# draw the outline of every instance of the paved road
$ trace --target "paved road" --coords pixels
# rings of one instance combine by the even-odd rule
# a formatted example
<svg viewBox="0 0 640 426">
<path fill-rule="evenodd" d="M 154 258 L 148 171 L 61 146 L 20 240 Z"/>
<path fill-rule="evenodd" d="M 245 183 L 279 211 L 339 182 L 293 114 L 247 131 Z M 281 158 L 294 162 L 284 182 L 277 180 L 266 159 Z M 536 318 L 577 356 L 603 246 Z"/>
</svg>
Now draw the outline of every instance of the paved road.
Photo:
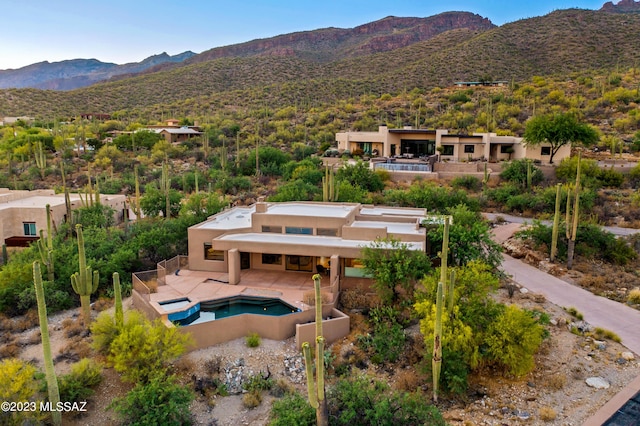
<svg viewBox="0 0 640 426">
<path fill-rule="evenodd" d="M 503 271 L 512 276 L 515 282 L 533 292 L 544 294 L 549 301 L 562 307 L 574 307 L 584 315 L 584 320 L 592 325 L 613 331 L 621 337 L 623 345 L 635 353 L 640 355 L 640 334 L 638 326 L 640 322 L 640 312 L 623 304 L 598 296 L 546 273 L 532 266 L 504 254 L 502 266 Z"/>
<path fill-rule="evenodd" d="M 483 216 L 489 220 L 495 220 L 497 216 L 504 218 L 507 222 L 518 223 L 532 223 L 534 219 L 532 218 L 528 218 L 506 214 L 498 213 L 483 213 Z M 626 236 L 635 234 L 640 233 L 640 229 L 606 226 L 605 225 L 604 229 L 618 236 Z M 543 220 L 542 223 L 551 226 L 553 221 L 547 220 Z"/>
</svg>

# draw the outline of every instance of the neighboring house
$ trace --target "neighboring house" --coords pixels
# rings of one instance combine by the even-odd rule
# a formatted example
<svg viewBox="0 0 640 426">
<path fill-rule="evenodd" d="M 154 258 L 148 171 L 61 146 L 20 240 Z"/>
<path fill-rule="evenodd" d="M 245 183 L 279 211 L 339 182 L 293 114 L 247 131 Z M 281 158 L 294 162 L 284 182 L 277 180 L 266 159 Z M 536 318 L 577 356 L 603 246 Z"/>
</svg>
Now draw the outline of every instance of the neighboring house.
<svg viewBox="0 0 640 426">
<path fill-rule="evenodd" d="M 377 132 L 341 132 L 336 134 L 336 139 L 339 151 L 361 152 L 371 156 L 415 158 L 439 154 L 441 160 L 456 162 L 469 161 L 485 161 L 496 162 L 500 161 L 526 158 L 548 163 L 551 152 L 551 146 L 547 144 L 532 146 L 525 146 L 522 138 L 511 136 L 499 136 L 494 133 L 475 133 L 471 135 L 449 134 L 447 129 L 430 130 L 407 127 L 400 129 L 390 129 L 386 126 L 380 126 Z M 565 158 L 570 156 L 570 146 L 566 145 L 559 149 L 554 158 L 558 162 Z"/>
<path fill-rule="evenodd" d="M 458 87 L 467 87 L 486 86 L 501 87 L 509 85 L 509 81 L 470 81 L 468 82 L 461 81 L 453 83 Z"/>
<path fill-rule="evenodd" d="M 39 231 L 43 230 L 47 234 L 46 205 L 50 205 L 52 221 L 56 226 L 67 220 L 64 194 L 57 194 L 52 190 L 16 191 L 5 188 L 0 188 L 0 235 L 3 243 L 10 247 L 22 247 L 27 246 L 33 241 L 39 239 Z M 116 222 L 121 222 L 125 216 L 125 205 L 126 197 L 122 195 L 100 195 L 100 202 L 114 209 Z M 71 208 L 76 209 L 83 205 L 79 194 L 70 194 Z"/>
<path fill-rule="evenodd" d="M 278 203 L 268 203 L 260 201 L 249 207 L 236 207 L 222 212 L 188 229 L 189 251 L 189 268 L 193 270 L 227 272 L 229 284 L 239 284 L 242 270 L 251 269 L 270 271 L 318 273 L 324 273 L 330 276 L 329 282 L 351 277 L 360 278 L 364 277 L 364 270 L 360 261 L 362 248 L 378 238 L 392 237 L 406 243 L 411 250 L 426 250 L 426 230 L 421 225 L 426 216 L 426 209 L 381 207 L 349 203 L 288 202 Z"/>
<path fill-rule="evenodd" d="M 172 143 L 176 143 L 183 142 L 189 139 L 202 135 L 203 133 L 190 127 L 171 128 L 167 127 L 161 128 L 154 128 L 150 130 L 160 134 L 164 137 L 167 142 Z"/>
<path fill-rule="evenodd" d="M 0 126 L 6 126 L 14 124 L 18 122 L 18 121 L 22 121 L 28 123 L 32 123 L 35 119 L 35 118 L 27 116 L 21 116 L 19 117 L 3 117 L 3 118 L 0 122 Z"/>
</svg>

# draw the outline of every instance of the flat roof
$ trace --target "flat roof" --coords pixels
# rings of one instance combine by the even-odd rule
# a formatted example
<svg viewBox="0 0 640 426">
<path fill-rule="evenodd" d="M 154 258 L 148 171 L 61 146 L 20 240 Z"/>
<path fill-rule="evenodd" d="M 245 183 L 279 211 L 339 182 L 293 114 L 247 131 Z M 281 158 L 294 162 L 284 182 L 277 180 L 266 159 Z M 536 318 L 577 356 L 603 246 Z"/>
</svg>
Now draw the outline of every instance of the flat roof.
<svg viewBox="0 0 640 426">
<path fill-rule="evenodd" d="M 362 248 L 370 245 L 372 241 L 368 240 L 348 240 L 338 237 L 316 236 L 288 234 L 262 233 L 244 233 L 240 234 L 230 234 L 221 236 L 213 240 L 244 242 L 268 243 L 279 244 L 292 244 L 302 246 L 318 246 L 336 248 Z M 407 245 L 409 250 L 423 250 L 423 243 L 419 242 L 402 242 Z"/>
<path fill-rule="evenodd" d="M 421 234 L 420 228 L 416 229 L 416 223 L 382 222 L 384 221 L 354 221 L 351 226 L 358 228 L 386 228 L 388 233 L 405 234 L 413 234 L 417 235 Z"/>
<path fill-rule="evenodd" d="M 345 218 L 357 207 L 354 205 L 332 204 L 318 203 L 280 203 L 276 204 L 268 204 L 266 214 L 272 214 L 298 216 Z"/>
<path fill-rule="evenodd" d="M 405 208 L 383 207 L 364 207 L 358 212 L 362 215 L 379 216 L 385 215 L 396 216 L 407 216 L 423 218 L 426 214 L 426 209 L 420 208 Z"/>
<path fill-rule="evenodd" d="M 21 208 L 45 208 L 48 203 L 51 207 L 65 204 L 64 194 L 59 194 L 57 195 L 39 195 L 31 196 L 7 202 L 0 202 L 0 209 Z M 79 194 L 70 194 L 70 199 L 72 202 L 81 200 Z"/>
<path fill-rule="evenodd" d="M 401 133 L 405 134 L 409 133 L 430 134 L 436 134 L 436 130 L 430 129 L 388 129 L 389 133 Z"/>
<path fill-rule="evenodd" d="M 202 223 L 194 226 L 195 228 L 202 229 L 215 229 L 220 230 L 244 228 L 250 228 L 252 223 L 252 215 L 255 211 L 255 205 L 248 207 L 235 207 L 229 210 L 219 213 Z"/>
</svg>

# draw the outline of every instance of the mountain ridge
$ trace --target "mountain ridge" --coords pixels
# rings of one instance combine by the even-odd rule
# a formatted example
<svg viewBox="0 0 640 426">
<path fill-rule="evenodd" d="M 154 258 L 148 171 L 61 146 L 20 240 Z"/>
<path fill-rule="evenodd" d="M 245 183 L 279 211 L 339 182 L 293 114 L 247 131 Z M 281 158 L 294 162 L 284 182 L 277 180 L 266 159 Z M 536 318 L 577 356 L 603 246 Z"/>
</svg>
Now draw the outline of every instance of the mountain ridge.
<svg viewBox="0 0 640 426">
<path fill-rule="evenodd" d="M 44 61 L 16 69 L 0 70 L 0 88 L 32 88 L 50 90 L 71 90 L 87 86 L 120 74 L 134 74 L 163 63 L 172 62 L 181 62 L 196 54 L 190 51 L 186 51 L 170 57 L 166 52 L 148 57 L 139 62 L 132 62 L 120 65 L 113 63 L 100 61 L 94 58 L 88 59 L 72 59 L 54 62 Z"/>
</svg>

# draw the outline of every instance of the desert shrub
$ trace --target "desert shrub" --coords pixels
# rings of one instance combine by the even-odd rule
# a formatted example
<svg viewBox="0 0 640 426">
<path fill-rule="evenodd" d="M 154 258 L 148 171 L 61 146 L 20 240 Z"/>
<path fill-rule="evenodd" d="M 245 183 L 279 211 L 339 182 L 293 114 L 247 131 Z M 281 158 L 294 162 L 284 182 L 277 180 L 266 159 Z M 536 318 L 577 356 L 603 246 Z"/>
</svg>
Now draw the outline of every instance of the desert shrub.
<svg viewBox="0 0 640 426">
<path fill-rule="evenodd" d="M 631 185 L 635 188 L 637 188 L 640 184 L 640 163 L 639 163 L 630 170 L 629 173 L 628 178 Z M 639 143 L 638 144 L 640 148 L 640 136 L 638 139 Z"/>
<path fill-rule="evenodd" d="M 272 379 L 264 377 L 262 374 L 256 374 L 251 376 L 247 379 L 243 385 L 243 389 L 249 392 L 259 392 L 269 390 L 272 388 L 274 383 Z"/>
<path fill-rule="evenodd" d="M 612 169 L 601 169 L 597 177 L 598 181 L 605 187 L 615 187 L 617 188 L 621 186 L 624 181 L 624 176 L 623 174 Z"/>
<path fill-rule="evenodd" d="M 274 401 L 270 414 L 269 426 L 316 426 L 316 413 L 304 397 L 297 393 L 285 395 L 284 398 Z"/>
<path fill-rule="evenodd" d="M 386 384 L 364 377 L 358 377 L 350 380 L 339 380 L 329 391 L 327 400 L 330 418 L 334 420 L 336 425 L 383 425 L 404 424 L 419 425 L 426 424 L 434 426 L 446 424 L 440 413 L 436 407 L 425 403 L 424 397 L 418 394 L 391 391 Z"/>
<path fill-rule="evenodd" d="M 547 386 L 548 387 L 553 390 L 561 390 L 566 385 L 567 379 L 566 375 L 563 373 L 557 373 L 547 378 L 545 382 Z"/>
<path fill-rule="evenodd" d="M 600 170 L 595 160 L 587 159 L 582 158 L 581 161 L 581 184 L 585 187 L 596 187 L 600 185 L 598 181 Z M 578 156 L 563 159 L 556 168 L 556 177 L 563 182 L 575 182 L 578 159 Z"/>
<path fill-rule="evenodd" d="M 242 402 L 244 407 L 251 409 L 256 407 L 260 405 L 262 401 L 262 396 L 260 392 L 254 391 L 246 393 L 245 393 L 242 398 Z"/>
<path fill-rule="evenodd" d="M 627 298 L 627 302 L 631 304 L 640 304 L 640 288 L 636 287 L 630 291 L 628 296 Z"/>
<path fill-rule="evenodd" d="M 543 340 L 544 329 L 530 312 L 524 311 L 516 306 L 512 305 L 506 307 L 503 313 L 492 323 L 484 340 L 488 358 L 505 367 L 512 375 L 521 376 L 532 370 L 534 366 L 534 356 Z"/>
<path fill-rule="evenodd" d="M 261 342 L 260 335 L 259 337 L 258 333 L 253 332 L 248 334 L 245 338 L 245 342 L 247 346 L 247 347 L 254 348 L 259 346 Z"/>
<path fill-rule="evenodd" d="M 583 314 L 574 307 L 573 307 L 564 308 L 564 310 L 570 315 L 579 320 L 583 320 L 584 318 Z"/>
<path fill-rule="evenodd" d="M 273 382 L 272 386 L 269 390 L 269 394 L 275 397 L 281 398 L 282 397 L 289 394 L 293 394 L 295 392 L 295 388 L 291 384 L 289 381 L 283 378 L 279 378 Z"/>
<path fill-rule="evenodd" d="M 102 367 L 94 361 L 86 358 L 84 358 L 77 363 L 72 365 L 70 373 L 60 377 L 59 382 L 60 397 L 61 401 L 67 401 L 74 402 L 83 401 L 93 394 L 93 388 L 102 382 Z"/>
<path fill-rule="evenodd" d="M 611 340 L 618 343 L 621 343 L 622 339 L 614 332 L 610 330 L 604 329 L 600 327 L 596 327 L 593 332 L 595 336 L 599 339 L 606 339 Z"/>
<path fill-rule="evenodd" d="M 505 183 L 496 188 L 491 188 L 486 191 L 486 195 L 488 199 L 497 203 L 502 204 L 506 204 L 509 199 L 521 193 L 522 192 L 521 188 L 517 185 L 510 183 Z"/>
<path fill-rule="evenodd" d="M 545 406 L 546 407 L 541 407 L 539 410 L 539 416 L 541 420 L 546 422 L 550 422 L 556 419 L 557 415 L 556 411 L 551 407 Z"/>
<path fill-rule="evenodd" d="M 0 361 L 0 400 L 10 402 L 20 402 L 33 401 L 37 394 L 40 381 L 36 379 L 37 369 L 32 365 L 16 358 L 12 358 Z M 39 412 L 19 411 L 12 412 L 0 412 L 0 424 L 7 425 L 40 424 L 39 420 L 43 420 Z"/>
<path fill-rule="evenodd" d="M 125 397 L 116 399 L 112 405 L 116 412 L 121 414 L 125 423 L 131 425 L 180 425 L 191 424 L 191 416 L 189 410 L 189 405 L 194 397 L 191 390 L 177 382 L 173 376 L 166 376 L 156 375 L 147 383 L 138 383 Z"/>
<path fill-rule="evenodd" d="M 171 328 L 167 327 L 159 320 L 152 322 L 138 314 L 128 313 L 124 325 L 120 330 L 116 327 L 111 316 L 106 315 L 101 319 L 102 313 L 92 327 L 94 331 L 94 347 L 107 355 L 107 359 L 112 363 L 115 370 L 121 374 L 124 381 L 147 383 L 154 375 L 166 375 L 169 364 L 185 352 L 187 345 L 191 344 L 191 337 L 182 333 L 175 327 Z"/>
<path fill-rule="evenodd" d="M 377 174 L 368 167 L 368 164 L 361 161 L 359 161 L 353 165 L 346 165 L 337 170 L 335 177 L 337 181 L 345 181 L 353 186 L 357 186 L 371 192 L 381 191 L 384 187 L 384 183 L 381 175 Z"/>
<path fill-rule="evenodd" d="M 464 175 L 462 176 L 458 176 L 452 179 L 451 184 L 453 188 L 458 189 L 464 189 L 472 191 L 477 191 L 481 189 L 482 185 L 481 181 L 477 177 L 468 175 Z"/>
<path fill-rule="evenodd" d="M 16 358 L 20 353 L 21 349 L 16 340 L 15 339 L 11 339 L 0 347 L 0 359 L 9 358 Z"/>
<path fill-rule="evenodd" d="M 530 160 L 523 159 L 521 160 L 513 160 L 506 165 L 500 174 L 500 177 L 505 180 L 516 184 L 522 187 L 527 187 L 527 173 L 528 165 Z M 532 164 L 530 166 L 530 172 L 531 184 L 534 186 L 539 184 L 544 180 L 544 176 L 541 170 Z"/>
<path fill-rule="evenodd" d="M 382 364 L 388 362 L 395 362 L 403 352 L 406 338 L 402 324 L 399 323 L 399 313 L 389 306 L 379 306 L 372 309 L 369 313 L 369 319 L 372 325 L 372 333 L 365 336 L 361 336 L 358 341 L 362 349 L 371 352 L 371 361 L 376 364 Z"/>
</svg>

